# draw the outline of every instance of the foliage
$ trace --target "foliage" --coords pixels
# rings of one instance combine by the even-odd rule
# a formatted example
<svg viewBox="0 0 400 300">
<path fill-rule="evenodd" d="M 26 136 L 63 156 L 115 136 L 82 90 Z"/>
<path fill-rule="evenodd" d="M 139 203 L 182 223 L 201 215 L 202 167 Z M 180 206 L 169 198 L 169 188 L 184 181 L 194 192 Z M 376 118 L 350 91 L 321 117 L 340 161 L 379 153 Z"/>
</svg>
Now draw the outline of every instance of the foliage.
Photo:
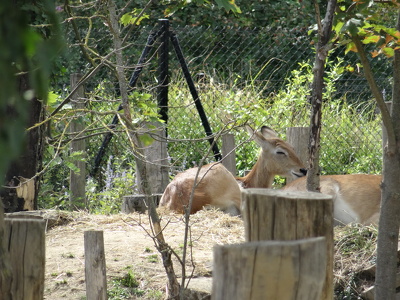
<svg viewBox="0 0 400 300">
<path fill-rule="evenodd" d="M 38 1 L 34 4 L 29 1 L 1 1 L 0 6 L 0 68 L 2 72 L 2 87 L 0 93 L 0 150 L 4 155 L 0 161 L 0 174 L 4 174 L 9 163 L 19 154 L 27 117 L 28 100 L 36 96 L 46 101 L 48 83 L 47 79 L 52 66 L 52 60 L 59 51 L 62 44 L 59 34 L 59 26 L 53 1 Z M 30 84 L 34 90 L 22 95 L 18 94 L 17 75 L 22 72 L 28 72 L 30 76 Z M 49 26 L 38 27 L 32 26 L 42 18 Z M 43 31 L 47 31 L 47 37 L 42 35 Z M 52 34 L 50 36 L 50 26 Z"/>
<path fill-rule="evenodd" d="M 382 54 L 388 57 L 393 57 L 394 51 L 398 46 L 398 41 L 400 34 L 394 27 L 395 14 L 397 13 L 397 1 L 388 1 L 383 5 L 375 5 L 373 0 L 351 2 L 342 0 L 339 4 L 339 9 L 336 16 L 336 23 L 334 27 L 335 35 L 334 39 L 339 40 L 341 43 L 346 45 L 346 53 L 350 51 L 358 52 L 351 38 L 355 36 L 362 36 L 362 42 L 367 45 L 372 44 L 376 47 L 371 52 L 371 56 L 375 57 Z"/>
<path fill-rule="evenodd" d="M 299 69 L 293 71 L 287 82 L 286 87 L 275 94 L 265 96 L 262 87 L 255 85 L 251 81 L 244 87 L 233 84 L 229 86 L 213 81 L 201 88 L 202 100 L 207 112 L 214 131 L 231 128 L 236 137 L 237 143 L 246 142 L 248 135 L 243 129 L 235 128 L 248 122 L 255 127 L 267 124 L 285 138 L 286 127 L 308 126 L 309 118 L 309 105 L 308 100 L 309 88 L 312 78 L 312 66 L 306 63 L 299 64 Z M 366 102 L 359 104 L 348 103 L 345 97 L 336 98 L 337 93 L 335 83 L 345 73 L 344 63 L 341 59 L 335 63 L 330 61 L 327 75 L 323 109 L 322 152 L 321 165 L 325 174 L 341 174 L 362 172 L 369 173 L 380 173 L 381 160 L 380 137 L 380 117 L 376 114 L 373 102 Z M 191 121 L 198 118 L 194 105 L 190 103 L 190 96 L 186 94 L 183 86 L 177 85 L 176 89 L 171 86 L 171 106 L 177 109 L 170 109 L 171 118 L 175 122 L 169 126 L 169 133 L 172 138 L 193 139 L 199 139 L 203 135 L 200 123 Z M 179 159 L 184 169 L 199 162 L 201 153 L 205 153 L 208 147 L 207 143 L 201 143 L 194 147 L 187 141 L 176 143 L 170 143 L 170 153 L 185 153 L 185 157 L 171 155 L 174 163 L 180 166 L 174 159 Z M 246 143 L 236 148 L 237 162 L 237 169 L 241 171 L 251 168 L 255 161 L 257 147 L 252 143 Z M 184 124 L 192 124 L 189 128 Z"/>
</svg>

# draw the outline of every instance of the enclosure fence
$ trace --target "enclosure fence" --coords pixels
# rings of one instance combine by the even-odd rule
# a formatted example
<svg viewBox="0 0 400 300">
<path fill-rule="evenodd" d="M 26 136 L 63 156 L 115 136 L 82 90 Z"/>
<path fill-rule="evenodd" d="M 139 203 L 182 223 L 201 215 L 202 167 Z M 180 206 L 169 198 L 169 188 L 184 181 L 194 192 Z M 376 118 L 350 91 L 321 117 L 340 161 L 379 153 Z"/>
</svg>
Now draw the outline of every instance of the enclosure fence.
<svg viewBox="0 0 400 300">
<path fill-rule="evenodd" d="M 235 136 L 238 147 L 236 151 L 239 175 L 255 163 L 255 157 L 258 150 L 254 143 L 246 143 L 249 137 L 245 131 L 235 127 L 247 122 L 256 127 L 266 125 L 274 129 L 284 138 L 288 127 L 309 126 L 309 111 L 308 97 L 315 53 L 313 37 L 307 33 L 307 29 L 238 28 L 226 27 L 215 28 L 198 26 L 175 27 L 172 23 L 169 28 L 177 38 L 200 100 L 213 133 L 217 133 L 224 129 L 230 129 Z M 367 83 L 357 65 L 357 56 L 353 53 L 345 54 L 342 48 L 334 49 L 328 59 L 333 63 L 327 64 L 326 97 L 324 105 L 320 163 L 322 174 L 369 173 L 380 173 L 382 164 L 381 125 L 380 115 L 376 108 Z M 169 49 L 168 118 L 168 152 L 173 173 L 197 165 L 210 146 L 207 140 L 198 111 L 184 79 L 183 73 L 171 44 Z M 148 113 L 139 103 L 145 103 L 157 110 L 158 67 L 159 61 L 157 49 L 161 46 L 158 40 L 152 47 L 145 62 L 141 66 L 143 70 L 138 78 L 131 97 L 134 112 L 139 117 Z M 134 161 L 129 140 L 120 126 L 114 128 L 113 138 L 105 151 L 101 167 L 104 182 L 108 176 L 125 176 L 126 172 L 110 175 L 113 171 L 112 161 L 118 159 L 127 168 L 131 168 Z M 130 78 L 147 43 L 149 35 L 158 30 L 157 26 L 137 28 L 131 35 L 130 46 L 124 49 L 127 64 L 126 77 Z M 390 102 L 392 69 L 390 60 L 379 57 L 371 61 L 376 80 L 383 92 L 386 100 Z M 100 104 L 99 98 L 107 87 L 115 90 L 116 82 L 100 72 L 86 85 L 87 93 L 91 108 L 95 110 Z M 95 157 L 103 141 L 98 137 L 90 139 L 87 153 L 90 162 L 87 169 L 92 169 Z M 109 100 L 109 108 L 116 110 L 119 104 L 117 91 L 113 102 Z M 112 117 L 104 117 L 104 124 L 111 124 Z M 344 71 L 348 66 L 354 67 L 354 72 Z M 211 151 L 208 162 L 215 159 Z M 217 146 L 221 149 L 220 140 L 217 136 Z"/>
</svg>

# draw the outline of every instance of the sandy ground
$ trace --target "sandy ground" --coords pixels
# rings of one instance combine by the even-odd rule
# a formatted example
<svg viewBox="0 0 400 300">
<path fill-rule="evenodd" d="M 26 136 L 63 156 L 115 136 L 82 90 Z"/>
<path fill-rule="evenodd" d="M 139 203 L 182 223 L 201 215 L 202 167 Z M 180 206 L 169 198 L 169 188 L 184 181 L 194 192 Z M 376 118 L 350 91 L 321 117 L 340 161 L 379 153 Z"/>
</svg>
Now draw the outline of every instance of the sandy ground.
<svg viewBox="0 0 400 300">
<path fill-rule="evenodd" d="M 85 271 L 84 264 L 84 231 L 91 230 L 103 230 L 105 248 L 108 289 L 112 289 L 112 279 L 124 277 L 130 270 L 135 276 L 142 294 L 122 299 L 162 299 L 165 291 L 166 277 L 161 258 L 154 245 L 147 216 L 138 214 L 123 214 L 107 216 L 79 213 L 74 215 L 68 215 L 68 221 L 63 225 L 57 225 L 47 230 L 46 237 L 46 258 L 45 299 L 53 300 L 62 299 L 86 299 Z M 191 232 L 192 258 L 187 263 L 187 271 L 191 272 L 195 266 L 193 273 L 195 277 L 210 276 L 212 267 L 212 249 L 215 244 L 221 244 L 236 243 L 244 241 L 242 220 L 236 217 L 231 217 L 217 211 L 203 211 L 194 215 L 191 219 Z M 182 247 L 184 239 L 184 223 L 181 216 L 170 214 L 163 214 L 162 221 L 165 238 L 168 244 L 175 250 L 178 255 L 182 255 Z M 181 275 L 181 267 L 175 258 L 174 267 L 177 274 Z"/>
</svg>

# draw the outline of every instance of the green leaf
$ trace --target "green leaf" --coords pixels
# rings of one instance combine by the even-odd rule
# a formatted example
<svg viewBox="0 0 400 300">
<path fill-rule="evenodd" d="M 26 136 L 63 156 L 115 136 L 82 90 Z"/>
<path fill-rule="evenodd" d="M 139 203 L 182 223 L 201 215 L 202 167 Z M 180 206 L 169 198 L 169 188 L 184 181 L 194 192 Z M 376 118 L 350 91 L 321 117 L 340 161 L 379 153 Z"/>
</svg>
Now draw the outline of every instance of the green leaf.
<svg viewBox="0 0 400 300">
<path fill-rule="evenodd" d="M 142 134 L 144 135 L 140 135 L 139 138 L 145 147 L 146 146 L 150 146 L 154 141 L 154 140 L 151 136 L 147 134 Z"/>
<path fill-rule="evenodd" d="M 364 44 L 377 43 L 380 39 L 381 37 L 377 35 L 373 35 L 375 36 L 370 36 L 366 38 L 362 41 Z"/>
<path fill-rule="evenodd" d="M 393 57 L 394 55 L 394 49 L 389 47 L 386 47 L 382 49 L 382 52 L 388 57 Z"/>
<path fill-rule="evenodd" d="M 125 14 L 120 18 L 120 23 L 124 25 L 125 26 L 132 24 L 133 25 L 140 25 L 141 21 L 142 21 L 145 19 L 149 19 L 149 15 L 147 14 L 143 14 L 139 17 L 140 13 L 141 15 L 142 10 L 138 9 L 135 8 L 133 11 Z"/>
<path fill-rule="evenodd" d="M 55 93 L 51 91 L 48 94 L 47 101 L 47 105 L 52 106 L 56 104 L 58 97 L 59 96 Z"/>
<path fill-rule="evenodd" d="M 120 23 L 124 25 L 125 26 L 127 26 L 131 22 L 133 18 L 131 14 L 132 13 L 127 13 L 123 15 L 120 20 Z"/>
<path fill-rule="evenodd" d="M 337 33 L 341 32 L 341 30 L 344 24 L 344 22 L 337 22 L 337 23 L 334 27 L 334 31 Z"/>
<path fill-rule="evenodd" d="M 363 22 L 361 20 L 354 18 L 350 18 L 343 26 L 343 30 L 349 31 L 351 35 L 354 36 L 358 34 L 359 30 L 362 26 Z"/>
<path fill-rule="evenodd" d="M 225 8 L 226 11 L 231 11 L 235 13 L 241 13 L 241 11 L 239 7 L 235 4 L 235 0 L 215 0 L 215 1 L 219 7 L 221 7 Z"/>
<path fill-rule="evenodd" d="M 357 50 L 354 43 L 352 42 L 351 42 L 346 45 L 345 54 L 346 54 L 350 51 L 357 52 Z"/>
</svg>

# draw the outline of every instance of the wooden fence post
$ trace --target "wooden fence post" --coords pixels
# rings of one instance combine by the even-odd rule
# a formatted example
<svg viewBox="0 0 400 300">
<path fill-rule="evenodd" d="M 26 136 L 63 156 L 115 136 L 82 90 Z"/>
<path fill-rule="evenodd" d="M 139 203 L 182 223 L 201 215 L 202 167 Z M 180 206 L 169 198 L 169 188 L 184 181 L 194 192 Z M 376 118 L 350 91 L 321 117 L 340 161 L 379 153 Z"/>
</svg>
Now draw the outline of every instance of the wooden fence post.
<svg viewBox="0 0 400 300">
<path fill-rule="evenodd" d="M 212 300 L 256 300 L 260 299 L 283 300 L 320 300 L 326 269 L 326 246 L 324 237 L 293 241 L 262 241 L 231 245 L 220 245 L 214 247 L 214 258 Z"/>
<path fill-rule="evenodd" d="M 71 209 L 79 209 L 86 208 L 86 198 L 85 194 L 86 176 L 86 162 L 77 159 L 74 164 L 79 170 L 78 174 L 72 170 L 70 172 L 70 205 Z M 85 136 L 80 132 L 84 132 L 85 127 L 84 123 L 78 118 L 70 122 L 70 132 L 76 134 L 70 137 L 72 138 L 70 145 L 70 153 L 72 154 L 79 151 L 86 153 L 86 144 L 85 139 L 74 140 Z M 76 91 L 71 98 L 71 105 L 74 110 L 85 109 L 85 101 L 83 100 L 84 94 L 84 87 L 81 85 Z M 75 73 L 70 75 L 71 87 L 73 90 L 82 77 L 82 74 Z M 79 116 L 79 113 L 74 114 Z"/>
<path fill-rule="evenodd" d="M 5 218 L 5 224 L 4 237 L 8 237 L 5 240 L 5 249 L 9 250 L 10 265 L 12 274 L 11 275 L 12 280 L 10 289 L 13 299 L 36 300 L 42 300 L 44 296 L 45 262 L 45 220 L 31 219 Z"/>
<path fill-rule="evenodd" d="M 103 231 L 85 231 L 84 234 L 85 265 L 86 291 L 86 300 L 107 300 L 107 291 L 106 268 L 104 245 Z"/>
<path fill-rule="evenodd" d="M 286 133 L 286 139 L 288 143 L 292 145 L 296 153 L 300 159 L 305 165 L 307 168 L 308 164 L 308 160 L 309 158 L 308 147 L 310 130 L 309 127 L 288 127 Z M 286 178 L 286 183 L 289 183 L 295 179 L 290 178 Z"/>
<path fill-rule="evenodd" d="M 229 133 L 222 135 L 222 154 L 223 158 L 222 163 L 235 177 L 236 175 L 236 164 L 235 143 L 235 139 L 233 134 Z"/>
<path fill-rule="evenodd" d="M 242 191 L 242 214 L 244 222 L 246 241 L 277 240 L 295 240 L 322 236 L 326 238 L 326 252 L 327 264 L 326 273 L 323 291 L 320 299 L 328 300 L 333 298 L 333 206 L 332 197 L 324 194 L 311 192 L 291 192 L 279 190 L 265 189 L 247 189 Z"/>
<path fill-rule="evenodd" d="M 165 128 L 162 124 L 158 123 L 147 123 L 142 130 L 141 135 L 148 135 L 151 137 L 153 134 L 154 140 L 151 144 L 144 148 L 144 153 L 147 166 L 146 168 L 148 173 L 147 175 L 150 183 L 151 194 L 162 194 L 169 182 L 169 176 L 168 172 L 169 168 L 168 163 L 168 158 L 166 138 L 166 132 Z M 136 172 L 137 176 L 137 185 L 140 189 L 141 186 L 140 181 L 140 172 Z M 140 193 L 144 194 L 144 191 L 139 190 Z"/>
</svg>

